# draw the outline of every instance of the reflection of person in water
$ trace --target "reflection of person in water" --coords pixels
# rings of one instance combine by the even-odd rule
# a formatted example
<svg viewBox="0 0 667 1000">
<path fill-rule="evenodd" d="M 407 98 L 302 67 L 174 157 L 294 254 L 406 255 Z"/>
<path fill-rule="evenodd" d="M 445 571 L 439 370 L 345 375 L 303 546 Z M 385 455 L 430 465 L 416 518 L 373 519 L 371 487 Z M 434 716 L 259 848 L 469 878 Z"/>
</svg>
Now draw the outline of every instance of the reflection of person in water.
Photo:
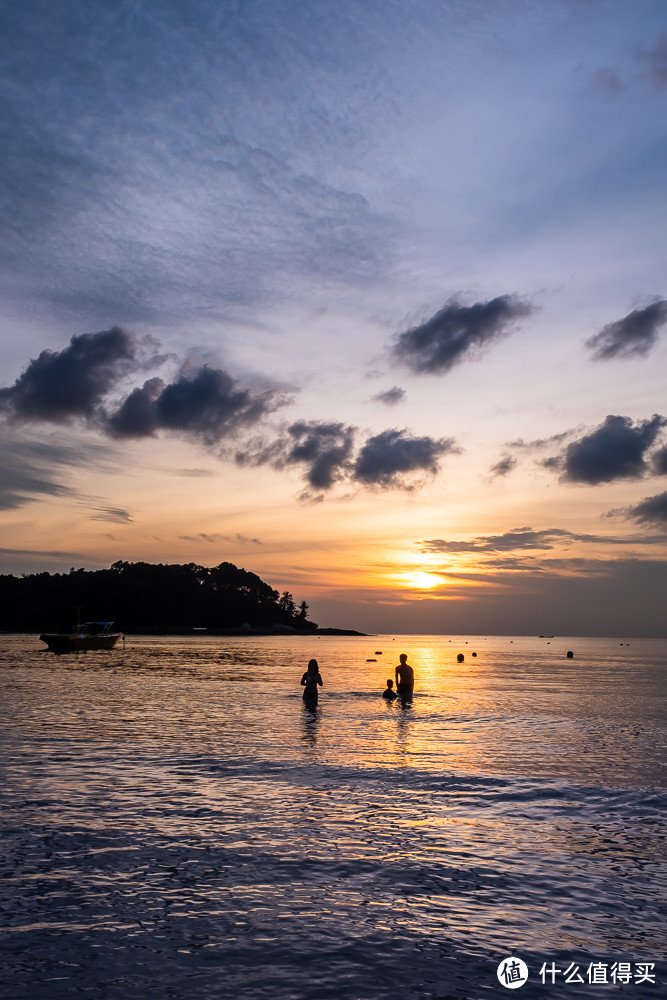
<svg viewBox="0 0 667 1000">
<path fill-rule="evenodd" d="M 304 686 L 303 698 L 304 702 L 311 704 L 317 704 L 318 698 L 318 686 L 323 686 L 323 682 L 319 670 L 317 659 L 311 659 L 308 664 L 308 668 L 301 678 L 301 685 Z"/>
<path fill-rule="evenodd" d="M 387 685 L 386 689 L 381 696 L 388 701 L 393 701 L 397 697 L 396 693 L 393 689 L 393 683 L 394 683 L 392 679 L 387 679 L 386 683 Z"/>
<path fill-rule="evenodd" d="M 397 695 L 403 702 L 412 701 L 414 685 L 414 673 L 413 669 L 407 662 L 407 654 L 402 653 L 399 657 L 399 665 L 395 668 L 395 672 L 397 687 Z"/>
</svg>

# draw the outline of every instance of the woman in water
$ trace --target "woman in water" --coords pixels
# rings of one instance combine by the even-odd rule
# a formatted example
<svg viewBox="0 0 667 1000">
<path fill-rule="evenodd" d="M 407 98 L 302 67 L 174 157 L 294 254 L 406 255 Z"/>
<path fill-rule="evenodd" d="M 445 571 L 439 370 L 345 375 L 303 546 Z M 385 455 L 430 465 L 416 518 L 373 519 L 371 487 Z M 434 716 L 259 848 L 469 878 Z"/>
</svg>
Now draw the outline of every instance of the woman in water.
<svg viewBox="0 0 667 1000">
<path fill-rule="evenodd" d="M 301 685 L 304 686 L 303 698 L 304 702 L 312 704 L 317 704 L 318 698 L 318 686 L 323 686 L 323 682 L 319 670 L 317 659 L 311 659 L 308 664 L 308 668 L 301 678 Z"/>
</svg>

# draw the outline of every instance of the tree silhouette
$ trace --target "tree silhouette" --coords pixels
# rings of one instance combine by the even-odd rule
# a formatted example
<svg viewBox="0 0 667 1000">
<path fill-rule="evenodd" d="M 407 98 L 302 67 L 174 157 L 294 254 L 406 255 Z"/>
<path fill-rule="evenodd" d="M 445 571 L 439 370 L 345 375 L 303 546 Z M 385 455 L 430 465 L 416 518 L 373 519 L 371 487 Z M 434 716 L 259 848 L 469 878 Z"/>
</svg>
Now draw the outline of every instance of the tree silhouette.
<svg viewBox="0 0 667 1000">
<path fill-rule="evenodd" d="M 74 624 L 77 607 L 81 607 L 82 620 L 114 620 L 125 632 L 184 633 L 198 627 L 221 632 L 245 628 L 273 631 L 313 631 L 318 626 L 306 618 L 303 601 L 298 612 L 292 595 L 286 590 L 281 595 L 257 575 L 228 562 L 209 568 L 194 563 L 168 564 L 132 563 L 120 560 L 107 569 L 92 571 L 72 568 L 67 574 L 40 573 L 20 576 L 0 575 L 0 629 L 4 631 L 39 631 L 58 625 L 69 628 Z"/>
</svg>

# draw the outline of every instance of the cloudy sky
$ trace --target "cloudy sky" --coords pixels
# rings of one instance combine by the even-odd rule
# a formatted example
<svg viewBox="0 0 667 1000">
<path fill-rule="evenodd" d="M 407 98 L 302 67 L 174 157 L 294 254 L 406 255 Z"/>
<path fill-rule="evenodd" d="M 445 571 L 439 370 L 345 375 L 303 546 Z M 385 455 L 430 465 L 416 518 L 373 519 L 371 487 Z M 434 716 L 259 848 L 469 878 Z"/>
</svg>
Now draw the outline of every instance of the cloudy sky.
<svg viewBox="0 0 667 1000">
<path fill-rule="evenodd" d="M 0 351 L 1 573 L 97 568 L 116 561 L 236 563 L 307 602 L 318 623 L 378 631 L 665 635 L 664 595 L 667 584 L 667 226 L 667 8 L 661 0 L 187 0 L 5 0 L 0 9 L 2 133 L 0 148 Z"/>
</svg>

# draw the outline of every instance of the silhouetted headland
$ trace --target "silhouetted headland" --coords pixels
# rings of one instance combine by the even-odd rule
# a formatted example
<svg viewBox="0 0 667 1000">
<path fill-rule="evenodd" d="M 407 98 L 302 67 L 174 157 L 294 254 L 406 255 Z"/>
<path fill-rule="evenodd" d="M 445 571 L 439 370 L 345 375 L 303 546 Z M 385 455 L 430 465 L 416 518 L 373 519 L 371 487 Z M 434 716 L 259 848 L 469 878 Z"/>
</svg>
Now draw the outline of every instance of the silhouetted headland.
<svg viewBox="0 0 667 1000">
<path fill-rule="evenodd" d="M 74 569 L 62 574 L 44 572 L 20 576 L 0 575 L 0 632 L 38 632 L 53 626 L 68 627 L 76 620 L 77 609 L 82 609 L 87 619 L 113 620 L 128 634 L 209 634 L 220 635 L 317 634 L 358 635 L 363 633 L 340 629 L 321 629 L 308 618 L 309 605 L 306 601 L 296 602 L 288 590 L 280 593 L 255 574 L 228 562 L 210 568 L 194 564 L 156 564 L 119 561 L 107 569 L 96 570 Z"/>
</svg>

